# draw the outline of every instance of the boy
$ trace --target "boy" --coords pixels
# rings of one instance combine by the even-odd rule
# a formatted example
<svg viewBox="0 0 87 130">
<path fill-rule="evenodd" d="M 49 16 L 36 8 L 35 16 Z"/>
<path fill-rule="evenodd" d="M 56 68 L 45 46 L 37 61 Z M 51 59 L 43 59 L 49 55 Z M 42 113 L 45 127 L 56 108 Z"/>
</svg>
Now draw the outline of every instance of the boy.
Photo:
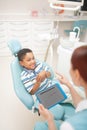
<svg viewBox="0 0 87 130">
<path fill-rule="evenodd" d="M 21 74 L 21 79 L 27 91 L 32 95 L 36 94 L 36 92 L 37 92 L 44 89 L 48 87 L 52 84 L 52 79 L 51 81 L 52 75 L 53 75 L 51 70 L 50 70 L 49 66 L 48 66 L 45 64 L 35 59 L 34 55 L 31 49 L 25 48 L 23 49 L 21 49 L 18 53 L 18 59 L 20 64 L 23 68 L 23 70 Z"/>
</svg>

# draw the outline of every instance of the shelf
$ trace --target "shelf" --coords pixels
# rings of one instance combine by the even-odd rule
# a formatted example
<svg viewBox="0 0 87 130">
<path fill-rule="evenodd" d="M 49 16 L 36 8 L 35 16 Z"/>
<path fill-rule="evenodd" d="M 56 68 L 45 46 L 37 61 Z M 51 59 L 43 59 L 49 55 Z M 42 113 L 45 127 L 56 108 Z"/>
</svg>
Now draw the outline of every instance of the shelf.
<svg viewBox="0 0 87 130">
<path fill-rule="evenodd" d="M 43 15 L 37 16 L 30 16 L 27 14 L 0 14 L 0 21 L 36 21 L 40 20 L 51 21 L 68 21 L 83 20 L 87 20 L 87 16 L 75 16 L 61 15 L 62 16 L 58 15 L 58 16 L 53 15 L 49 15 L 41 16 Z"/>
</svg>

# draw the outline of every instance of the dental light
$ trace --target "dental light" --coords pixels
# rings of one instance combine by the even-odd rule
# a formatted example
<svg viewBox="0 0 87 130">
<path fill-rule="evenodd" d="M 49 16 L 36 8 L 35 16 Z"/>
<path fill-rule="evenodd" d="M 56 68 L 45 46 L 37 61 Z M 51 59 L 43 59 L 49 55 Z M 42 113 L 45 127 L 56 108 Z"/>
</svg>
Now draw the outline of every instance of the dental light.
<svg viewBox="0 0 87 130">
<path fill-rule="evenodd" d="M 80 8 L 83 4 L 84 0 L 48 0 L 49 4 L 50 2 L 50 7 L 56 9 L 63 10 L 61 9 L 65 10 L 69 10 L 74 11 L 81 9 Z M 62 4 L 66 5 L 63 7 L 60 5 Z"/>
</svg>

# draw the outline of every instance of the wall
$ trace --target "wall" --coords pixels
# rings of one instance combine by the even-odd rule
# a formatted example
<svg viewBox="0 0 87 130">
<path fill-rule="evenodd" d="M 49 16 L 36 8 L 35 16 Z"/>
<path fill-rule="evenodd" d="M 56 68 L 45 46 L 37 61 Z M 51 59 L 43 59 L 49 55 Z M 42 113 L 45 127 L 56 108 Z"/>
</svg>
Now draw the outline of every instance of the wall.
<svg viewBox="0 0 87 130">
<path fill-rule="evenodd" d="M 50 10 L 49 5 L 47 1 L 47 0 L 42 1 L 44 0 L 31 0 L 33 1 L 29 0 L 17 0 L 19 1 L 11 0 L 0 0 L 0 13 L 7 13 L 5 14 L 10 13 L 10 14 L 13 13 L 29 13 L 30 10 L 34 10 L 43 11 L 43 9 L 46 9 L 47 11 Z"/>
</svg>

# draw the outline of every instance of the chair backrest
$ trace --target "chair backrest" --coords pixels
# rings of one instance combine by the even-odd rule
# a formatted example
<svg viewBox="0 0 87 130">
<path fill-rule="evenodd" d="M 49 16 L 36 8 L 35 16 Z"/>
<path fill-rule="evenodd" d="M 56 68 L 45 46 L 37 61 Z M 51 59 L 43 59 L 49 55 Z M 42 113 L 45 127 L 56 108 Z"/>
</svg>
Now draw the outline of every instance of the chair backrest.
<svg viewBox="0 0 87 130">
<path fill-rule="evenodd" d="M 10 40 L 8 43 L 8 46 L 12 53 L 15 57 L 12 62 L 11 65 L 11 70 L 13 82 L 15 92 L 18 97 L 26 107 L 30 110 L 31 110 L 34 104 L 34 102 L 33 98 L 25 89 L 21 81 L 20 77 L 21 71 L 22 73 L 22 68 L 19 63 L 17 56 L 17 52 L 22 48 L 20 42 L 18 40 L 12 39 L 14 40 Z"/>
</svg>

